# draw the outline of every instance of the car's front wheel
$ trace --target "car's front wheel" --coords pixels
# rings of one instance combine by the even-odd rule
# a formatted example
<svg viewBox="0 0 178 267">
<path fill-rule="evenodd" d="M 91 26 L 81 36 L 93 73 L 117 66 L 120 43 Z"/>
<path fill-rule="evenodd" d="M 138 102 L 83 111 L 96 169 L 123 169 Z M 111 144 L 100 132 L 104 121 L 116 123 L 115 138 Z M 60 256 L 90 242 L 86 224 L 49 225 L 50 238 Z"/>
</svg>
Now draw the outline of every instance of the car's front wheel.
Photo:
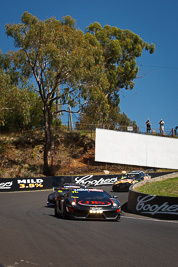
<svg viewBox="0 0 178 267">
<path fill-rule="evenodd" d="M 60 213 L 59 215 L 59 209 L 57 201 L 56 200 L 54 212 L 55 217 L 59 217 Z"/>
<path fill-rule="evenodd" d="M 116 219 L 116 221 L 119 221 L 120 219 L 120 214 L 119 214 Z"/>
</svg>

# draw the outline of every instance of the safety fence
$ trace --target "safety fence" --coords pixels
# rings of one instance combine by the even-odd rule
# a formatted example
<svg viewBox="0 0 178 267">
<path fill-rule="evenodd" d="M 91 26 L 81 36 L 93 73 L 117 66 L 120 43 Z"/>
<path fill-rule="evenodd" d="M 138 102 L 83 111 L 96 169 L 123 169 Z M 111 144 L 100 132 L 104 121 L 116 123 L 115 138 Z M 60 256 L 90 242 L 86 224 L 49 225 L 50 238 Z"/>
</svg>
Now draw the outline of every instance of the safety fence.
<svg viewBox="0 0 178 267">
<path fill-rule="evenodd" d="M 144 134 L 148 134 L 162 136 L 173 137 L 178 137 L 178 127 L 172 128 L 166 128 L 165 127 L 164 132 L 160 132 L 160 129 L 158 128 L 152 128 L 149 133 L 147 132 L 147 128 L 142 126 L 132 125 L 127 125 L 129 126 L 123 125 L 117 125 L 113 126 L 105 124 L 82 124 L 76 123 L 71 127 L 67 122 L 63 122 L 63 126 L 69 131 L 78 131 L 84 133 L 91 134 L 91 136 L 94 136 L 96 128 L 103 129 L 113 130 L 126 132 L 130 132 Z M 57 126 L 56 129 L 58 128 Z"/>
</svg>

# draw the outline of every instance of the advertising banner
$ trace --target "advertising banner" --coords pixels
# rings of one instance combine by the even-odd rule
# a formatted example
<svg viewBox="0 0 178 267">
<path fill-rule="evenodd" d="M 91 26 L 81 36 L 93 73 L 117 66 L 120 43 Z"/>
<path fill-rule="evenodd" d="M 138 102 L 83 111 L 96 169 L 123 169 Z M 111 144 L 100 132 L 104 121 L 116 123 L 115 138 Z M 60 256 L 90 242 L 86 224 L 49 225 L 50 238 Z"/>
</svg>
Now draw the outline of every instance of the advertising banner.
<svg viewBox="0 0 178 267">
<path fill-rule="evenodd" d="M 132 188 L 129 191 L 128 201 L 127 206 L 128 210 L 133 213 L 151 217 L 160 219 L 164 219 L 168 220 L 168 219 L 172 220 L 173 219 L 178 220 L 178 198 L 176 197 L 167 197 L 161 196 L 149 195 L 134 191 Z"/>
<path fill-rule="evenodd" d="M 95 152 L 95 161 L 111 163 L 132 165 L 133 166 L 141 166 L 155 168 L 178 169 L 178 138 L 173 138 L 160 136 L 156 136 L 145 134 L 141 134 L 102 129 L 96 129 Z"/>
<path fill-rule="evenodd" d="M 73 176 L 64 176 L 44 177 L 22 178 L 0 178 L 0 192 L 21 191 L 43 190 L 47 189 L 51 189 L 54 187 L 58 187 L 65 183 L 76 183 L 84 185 L 93 187 L 98 186 L 111 185 L 119 179 L 121 178 L 122 174 L 114 174 L 112 175 L 95 175 Z M 151 173 L 151 177 L 153 178 L 159 176 L 170 173 L 171 172 L 166 172 L 162 173 L 158 172 L 160 173 Z"/>
<path fill-rule="evenodd" d="M 92 186 L 92 187 L 96 186 L 111 185 L 118 180 L 121 176 L 120 174 L 116 174 L 114 175 L 99 175 L 73 176 L 62 176 L 48 177 L 26 178 L 4 178 L 0 179 L 0 192 L 19 191 L 25 191 L 40 190 L 51 189 L 54 187 L 58 187 L 65 183 L 78 183 L 87 186 Z"/>
</svg>

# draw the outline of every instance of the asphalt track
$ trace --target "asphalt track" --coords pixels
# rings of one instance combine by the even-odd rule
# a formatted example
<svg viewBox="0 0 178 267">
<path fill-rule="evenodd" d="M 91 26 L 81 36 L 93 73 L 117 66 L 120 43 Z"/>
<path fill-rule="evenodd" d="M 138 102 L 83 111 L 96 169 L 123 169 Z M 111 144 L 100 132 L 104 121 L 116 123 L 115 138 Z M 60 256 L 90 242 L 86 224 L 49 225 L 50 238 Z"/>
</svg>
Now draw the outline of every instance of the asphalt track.
<svg viewBox="0 0 178 267">
<path fill-rule="evenodd" d="M 54 217 L 52 208 L 45 207 L 47 196 L 51 191 L 39 191 L 37 192 L 0 193 L 0 267 L 33 267 L 38 266 L 46 267 L 50 266 L 55 267 L 67 267 L 71 266 L 78 267 L 100 267 L 137 266 L 173 267 L 178 266 L 178 221 L 162 221 L 124 213 L 119 222 L 83 221 L 79 221 L 58 219 Z M 118 195 L 122 206 L 127 200 L 128 193 L 115 193 L 111 192 L 111 186 L 105 189 L 113 195 Z"/>
</svg>

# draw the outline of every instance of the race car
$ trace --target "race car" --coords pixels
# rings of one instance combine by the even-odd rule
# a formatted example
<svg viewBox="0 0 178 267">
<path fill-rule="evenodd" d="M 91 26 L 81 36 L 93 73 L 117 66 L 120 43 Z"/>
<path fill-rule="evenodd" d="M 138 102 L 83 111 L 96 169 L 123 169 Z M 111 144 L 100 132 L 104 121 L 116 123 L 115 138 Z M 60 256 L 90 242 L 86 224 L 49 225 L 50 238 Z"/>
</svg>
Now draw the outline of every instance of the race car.
<svg viewBox="0 0 178 267">
<path fill-rule="evenodd" d="M 132 171 L 128 173 L 127 172 L 127 176 L 129 176 L 130 178 L 130 176 L 135 179 L 139 181 L 144 180 L 151 179 L 151 175 L 150 177 L 146 172 L 139 170 L 136 170 Z"/>
<path fill-rule="evenodd" d="M 118 181 L 113 184 L 112 189 L 112 190 L 116 192 L 120 191 L 125 192 L 129 191 L 129 187 L 134 184 L 140 181 L 145 180 L 151 179 L 151 176 L 142 171 L 132 171 L 128 173 L 127 174 L 122 176 Z"/>
<path fill-rule="evenodd" d="M 133 184 L 138 182 L 139 181 L 133 178 L 134 179 L 122 178 L 120 179 L 116 182 L 113 184 L 112 189 L 113 191 L 118 192 L 120 191 L 125 192 L 129 191 L 129 187 Z"/>
<path fill-rule="evenodd" d="M 81 188 L 79 189 L 71 189 L 66 192 L 62 191 L 58 191 L 55 204 L 55 216 L 57 217 L 77 219 L 100 220 L 119 220 L 121 210 L 120 203 L 117 199 L 117 197 L 111 197 L 105 190 L 97 189 L 85 189 Z"/>
<path fill-rule="evenodd" d="M 49 194 L 47 200 L 47 206 L 53 206 L 55 205 L 56 197 L 59 190 L 60 192 L 63 191 L 65 192 L 66 190 L 66 192 L 70 189 L 85 188 L 85 186 L 83 185 L 78 184 L 74 183 L 65 183 L 60 187 L 54 187 L 53 190 L 54 192 Z"/>
</svg>

